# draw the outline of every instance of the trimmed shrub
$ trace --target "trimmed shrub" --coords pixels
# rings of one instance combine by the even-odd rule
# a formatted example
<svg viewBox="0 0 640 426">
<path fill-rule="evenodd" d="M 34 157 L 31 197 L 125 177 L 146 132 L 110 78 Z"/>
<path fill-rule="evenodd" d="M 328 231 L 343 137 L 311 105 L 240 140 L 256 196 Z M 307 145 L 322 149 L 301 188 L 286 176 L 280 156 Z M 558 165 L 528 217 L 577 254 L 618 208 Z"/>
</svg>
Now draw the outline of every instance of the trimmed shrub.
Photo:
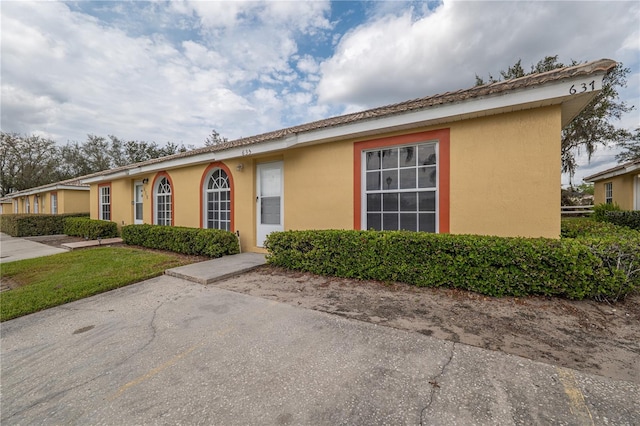
<svg viewBox="0 0 640 426">
<path fill-rule="evenodd" d="M 101 220 L 96 220 L 84 217 L 82 218 L 67 218 L 65 221 L 64 231 L 65 235 L 83 237 L 90 240 L 106 238 L 113 238 L 118 237 L 117 223 L 113 222 Z"/>
<path fill-rule="evenodd" d="M 612 223 L 598 221 L 588 218 L 574 218 L 563 218 L 561 222 L 561 238 L 568 238 L 600 237 L 613 236 L 620 236 L 618 237 L 632 236 L 631 237 L 640 235 L 637 232 L 625 227 L 618 226 Z"/>
<path fill-rule="evenodd" d="M 607 213 L 614 211 L 621 211 L 621 210 L 617 203 L 613 203 L 609 204 L 605 203 L 594 206 L 593 211 L 594 212 L 590 217 L 596 221 L 607 222 Z"/>
<path fill-rule="evenodd" d="M 0 215 L 0 231 L 14 237 L 21 237 L 47 235 L 53 235 L 64 234 L 64 228 L 66 219 L 72 217 L 88 217 L 89 213 L 73 213 L 71 214 L 58 214 L 54 215 L 46 214 L 8 214 Z"/>
<path fill-rule="evenodd" d="M 492 296 L 523 296 L 532 294 L 567 297 L 573 299 L 593 298 L 598 300 L 619 298 L 640 287 L 640 271 L 637 255 L 640 251 L 640 237 L 620 244 L 619 238 L 583 240 L 579 239 L 511 238 L 469 235 L 432 234 L 398 231 L 388 232 L 319 230 L 315 231 L 292 231 L 272 233 L 267 237 L 268 264 L 325 275 L 385 281 L 398 281 L 420 286 L 461 288 Z M 627 259 L 628 267 L 620 269 L 614 261 L 622 257 Z"/>
<path fill-rule="evenodd" d="M 152 225 L 144 224 L 142 225 L 129 225 L 122 227 L 122 236 L 124 243 L 156 249 L 171 251 L 188 255 L 201 255 L 215 258 L 239 253 L 239 246 L 237 236 L 232 232 L 214 229 L 206 229 Z"/>
<path fill-rule="evenodd" d="M 640 211 L 607 211 L 605 214 L 605 220 L 610 223 L 621 226 L 625 226 L 635 230 L 640 230 Z"/>
</svg>

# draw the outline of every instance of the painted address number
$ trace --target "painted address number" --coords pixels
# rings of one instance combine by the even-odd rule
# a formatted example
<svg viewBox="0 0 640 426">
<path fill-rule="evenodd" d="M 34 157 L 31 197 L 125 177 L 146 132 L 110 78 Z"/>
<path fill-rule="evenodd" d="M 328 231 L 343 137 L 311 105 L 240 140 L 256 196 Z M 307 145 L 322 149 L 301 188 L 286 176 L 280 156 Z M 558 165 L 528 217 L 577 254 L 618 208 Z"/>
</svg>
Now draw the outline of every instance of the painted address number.
<svg viewBox="0 0 640 426">
<path fill-rule="evenodd" d="M 592 91 L 595 90 L 595 80 L 590 81 L 592 82 L 586 83 L 582 83 L 571 85 L 569 92 L 571 95 L 579 93 L 584 93 L 588 91 Z"/>
<path fill-rule="evenodd" d="M 251 154 L 251 150 L 249 149 L 244 149 L 241 154 L 243 155 L 241 156 L 246 156 Z"/>
</svg>

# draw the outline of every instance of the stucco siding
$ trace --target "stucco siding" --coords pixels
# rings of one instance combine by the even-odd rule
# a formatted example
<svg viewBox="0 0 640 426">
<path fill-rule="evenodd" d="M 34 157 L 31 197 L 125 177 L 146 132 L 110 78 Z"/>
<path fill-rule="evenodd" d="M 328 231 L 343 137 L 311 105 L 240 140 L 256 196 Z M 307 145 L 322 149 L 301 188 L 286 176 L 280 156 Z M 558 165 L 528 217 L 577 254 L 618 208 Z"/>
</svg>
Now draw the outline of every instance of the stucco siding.
<svg viewBox="0 0 640 426">
<path fill-rule="evenodd" d="M 622 210 L 634 210 L 634 180 L 635 174 L 627 174 L 596 182 L 594 185 L 594 204 L 600 204 L 605 203 L 605 186 L 608 182 L 612 184 L 613 203 L 617 203 Z"/>
<path fill-rule="evenodd" d="M 451 126 L 450 231 L 457 234 L 480 234 L 504 236 L 545 237 L 558 238 L 560 231 L 560 157 L 561 115 L 559 107 L 549 107 L 465 121 Z"/>
</svg>

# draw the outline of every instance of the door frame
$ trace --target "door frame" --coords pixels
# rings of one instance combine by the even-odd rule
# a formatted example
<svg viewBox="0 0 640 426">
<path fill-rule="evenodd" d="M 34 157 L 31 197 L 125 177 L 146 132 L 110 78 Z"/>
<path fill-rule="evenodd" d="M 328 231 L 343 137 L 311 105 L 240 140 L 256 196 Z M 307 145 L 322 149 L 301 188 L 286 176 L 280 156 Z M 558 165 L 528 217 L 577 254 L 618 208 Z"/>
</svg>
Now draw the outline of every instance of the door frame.
<svg viewBox="0 0 640 426">
<path fill-rule="evenodd" d="M 264 247 L 264 240 L 269 233 L 284 230 L 284 175 L 283 160 L 256 164 L 256 218 L 255 222 L 256 238 L 256 246 L 261 248 Z M 261 173 L 263 169 L 276 168 L 280 170 L 280 224 L 274 225 L 266 225 L 261 223 L 261 209 L 262 205 L 261 186 Z"/>
</svg>

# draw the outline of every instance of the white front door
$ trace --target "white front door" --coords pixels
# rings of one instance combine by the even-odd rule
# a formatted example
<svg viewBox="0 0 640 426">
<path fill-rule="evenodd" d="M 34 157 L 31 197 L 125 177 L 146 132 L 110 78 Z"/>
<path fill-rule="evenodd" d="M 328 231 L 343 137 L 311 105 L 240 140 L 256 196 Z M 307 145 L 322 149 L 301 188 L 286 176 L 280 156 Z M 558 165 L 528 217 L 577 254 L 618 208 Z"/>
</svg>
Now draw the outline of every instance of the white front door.
<svg viewBox="0 0 640 426">
<path fill-rule="evenodd" d="M 635 197 L 634 195 L 635 201 L 635 210 L 640 210 L 640 175 L 635 176 Z"/>
<path fill-rule="evenodd" d="M 262 248 L 268 234 L 275 231 L 283 231 L 283 163 L 281 162 L 266 163 L 257 165 L 257 181 L 256 185 L 257 191 L 257 246 Z"/>
<path fill-rule="evenodd" d="M 142 182 L 135 182 L 134 187 L 134 224 L 143 224 L 143 186 Z"/>
</svg>

